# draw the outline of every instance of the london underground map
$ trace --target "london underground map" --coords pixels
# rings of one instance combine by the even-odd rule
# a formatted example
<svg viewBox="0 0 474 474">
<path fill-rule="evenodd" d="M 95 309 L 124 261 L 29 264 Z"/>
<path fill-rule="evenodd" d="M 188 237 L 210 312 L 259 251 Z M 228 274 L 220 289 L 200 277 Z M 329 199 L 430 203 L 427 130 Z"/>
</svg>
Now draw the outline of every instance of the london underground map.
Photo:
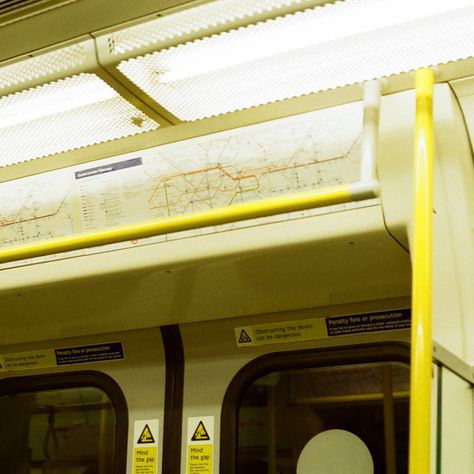
<svg viewBox="0 0 474 474">
<path fill-rule="evenodd" d="M 357 181 L 359 173 L 360 141 L 363 108 L 359 102 L 342 106 L 155 147 L 141 151 L 0 184 L 0 245 L 4 247 L 120 225 L 194 212 L 339 184 Z M 325 213 L 356 206 L 364 206 L 368 203 L 353 203 L 232 224 L 146 239 L 142 243 L 157 242 Z M 101 252 L 99 248 L 78 252 L 82 253 Z M 125 242 L 117 247 L 122 248 L 131 244 Z"/>
</svg>

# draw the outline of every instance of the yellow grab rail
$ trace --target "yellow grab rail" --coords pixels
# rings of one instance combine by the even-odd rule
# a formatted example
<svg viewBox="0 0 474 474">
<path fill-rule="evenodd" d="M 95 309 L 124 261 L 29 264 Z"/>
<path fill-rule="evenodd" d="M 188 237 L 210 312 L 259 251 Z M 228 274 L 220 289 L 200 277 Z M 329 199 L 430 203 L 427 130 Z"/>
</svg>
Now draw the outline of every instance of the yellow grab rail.
<svg viewBox="0 0 474 474">
<path fill-rule="evenodd" d="M 336 186 L 330 188 L 245 203 L 189 214 L 185 214 L 152 221 L 79 234 L 0 249 L 0 263 L 4 263 L 59 253 L 138 239 L 206 227 L 303 210 L 376 197 L 378 187 L 376 182 L 369 181 Z"/>
<path fill-rule="evenodd" d="M 411 354 L 411 387 L 409 445 L 409 474 L 430 474 L 431 400 L 432 350 L 432 318 L 431 314 L 432 286 L 432 202 L 433 114 L 432 110 L 434 75 L 431 69 L 422 69 L 416 72 L 416 113 L 414 163 L 415 167 L 414 212 L 414 227 L 412 261 L 412 309 Z"/>
</svg>

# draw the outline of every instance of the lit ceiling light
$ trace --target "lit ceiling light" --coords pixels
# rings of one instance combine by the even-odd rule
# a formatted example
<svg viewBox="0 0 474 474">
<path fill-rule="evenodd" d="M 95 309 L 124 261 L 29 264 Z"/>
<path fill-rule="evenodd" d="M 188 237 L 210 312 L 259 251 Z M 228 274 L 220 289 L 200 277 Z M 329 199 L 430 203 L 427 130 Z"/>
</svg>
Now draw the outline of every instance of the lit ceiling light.
<svg viewBox="0 0 474 474">
<path fill-rule="evenodd" d="M 24 123 L 69 111 L 72 112 L 76 109 L 97 103 L 106 102 L 117 96 L 117 92 L 92 74 L 69 78 L 0 98 L 0 129 Z"/>
<path fill-rule="evenodd" d="M 151 48 L 154 50 L 164 48 L 170 41 L 177 40 L 184 42 L 196 35 L 210 34 L 228 29 L 251 20 L 256 21 L 260 19 L 287 13 L 296 10 L 335 2 L 335 0 L 212 0 L 200 5 L 182 10 L 178 13 L 165 15 L 153 20 L 116 31 L 112 34 L 98 37 L 99 48 L 104 58 L 108 55 L 120 58 L 129 57 Z"/>
<path fill-rule="evenodd" d="M 35 85 L 39 82 L 45 83 L 58 78 L 58 75 L 64 73 L 71 75 L 82 72 L 90 67 L 89 53 L 94 47 L 92 41 L 85 41 L 48 52 L 6 65 L 2 65 L 0 72 L 0 94 L 10 93 L 12 89 L 25 88 Z"/>
<path fill-rule="evenodd" d="M 88 73 L 74 76 L 5 96 L 0 99 L 0 167 L 25 161 L 145 132 L 158 128 L 159 124 L 144 114 L 122 97 L 111 87 L 96 75 Z"/>
<path fill-rule="evenodd" d="M 382 0 L 374 1 L 350 1 L 345 5 L 337 5 L 330 8 L 308 10 L 292 17 L 281 17 L 259 24 L 223 33 L 218 37 L 206 37 L 197 43 L 195 48 L 192 44 L 181 45 L 169 55 L 157 71 L 162 84 L 176 81 L 276 55 L 326 43 L 350 36 L 356 35 L 376 29 L 380 29 L 426 17 L 426 2 L 415 2 L 411 8 L 396 8 L 390 15 L 386 14 L 387 2 Z M 444 13 L 452 9 L 452 3 L 449 9 L 444 1 L 431 4 L 430 15 Z M 458 4 L 465 5 L 467 1 L 458 1 Z M 378 18 L 377 23 L 373 21 L 374 16 Z M 358 21 L 353 21 L 357 14 Z"/>
<path fill-rule="evenodd" d="M 471 0 L 416 0 L 348 0 L 318 7 L 206 36 L 164 49 L 160 49 L 172 35 L 173 23 L 177 29 L 175 35 L 185 34 L 183 27 L 179 27 L 181 17 L 188 29 L 207 28 L 213 21 L 213 7 L 216 13 L 215 24 L 227 22 L 220 7 L 240 4 L 235 0 L 219 0 L 205 5 L 208 16 L 193 27 L 187 24 L 191 17 L 201 18 L 200 6 L 153 21 L 157 32 L 153 41 L 136 41 L 135 46 L 116 45 L 121 52 L 129 50 L 129 59 L 120 60 L 117 69 L 161 105 L 182 120 L 194 120 L 337 87 L 466 58 L 474 55 L 474 7 Z M 131 58 L 134 46 L 141 51 L 146 45 L 149 53 Z M 167 21 L 165 30 L 158 28 L 160 22 Z M 128 33 L 133 37 L 133 27 Z"/>
</svg>

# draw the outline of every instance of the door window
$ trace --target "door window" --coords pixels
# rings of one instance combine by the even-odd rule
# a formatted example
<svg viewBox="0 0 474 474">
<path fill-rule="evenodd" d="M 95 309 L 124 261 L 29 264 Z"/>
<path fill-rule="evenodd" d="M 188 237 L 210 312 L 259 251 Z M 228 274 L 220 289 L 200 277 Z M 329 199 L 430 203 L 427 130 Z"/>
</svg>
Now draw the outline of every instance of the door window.
<svg viewBox="0 0 474 474">
<path fill-rule="evenodd" d="M 276 371 L 254 381 L 244 394 L 239 411 L 238 434 L 237 472 L 243 474 L 302 474 L 344 472 L 367 474 L 398 474 L 407 473 L 409 397 L 409 367 L 400 363 L 372 363 L 363 364 Z"/>
<path fill-rule="evenodd" d="M 116 449 L 116 415 L 113 404 L 107 394 L 99 388 L 85 386 L 80 387 L 10 393 L 0 396 L 0 472 L 11 474 L 112 474 Z"/>
</svg>

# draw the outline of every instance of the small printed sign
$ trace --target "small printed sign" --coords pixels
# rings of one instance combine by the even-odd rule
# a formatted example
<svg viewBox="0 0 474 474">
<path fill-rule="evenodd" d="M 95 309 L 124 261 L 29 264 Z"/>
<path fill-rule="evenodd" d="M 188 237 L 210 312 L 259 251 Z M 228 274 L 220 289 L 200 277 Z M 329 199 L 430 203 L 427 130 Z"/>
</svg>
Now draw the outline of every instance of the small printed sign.
<svg viewBox="0 0 474 474">
<path fill-rule="evenodd" d="M 55 350 L 49 349 L 47 350 L 41 350 L 28 352 L 7 354 L 2 355 L 3 369 L 5 371 L 16 371 L 51 367 L 57 366 L 54 351 Z"/>
<path fill-rule="evenodd" d="M 263 345 L 270 344 L 292 342 L 296 342 L 326 337 L 326 333 L 325 322 L 323 318 L 315 319 L 292 321 L 264 324 L 254 326 L 240 327 L 235 329 L 235 335 L 238 347 Z"/>
<path fill-rule="evenodd" d="M 393 330 L 407 329 L 411 328 L 411 309 L 406 309 L 344 316 L 326 317 L 301 320 L 280 322 L 234 328 L 237 347 L 255 346 L 268 344 L 297 342 L 331 337 L 352 335 Z"/>
<path fill-rule="evenodd" d="M 347 316 L 326 318 L 326 326 L 328 337 L 367 333 L 392 330 L 407 329 L 411 327 L 411 309 L 403 309 L 403 310 Z"/>
<path fill-rule="evenodd" d="M 57 365 L 69 365 L 90 362 L 98 362 L 123 359 L 124 357 L 122 344 L 119 342 L 114 343 L 98 344 L 58 349 L 55 349 L 55 353 Z"/>
<path fill-rule="evenodd" d="M 75 172 L 75 179 L 87 178 L 92 176 L 96 176 L 133 167 L 138 166 L 143 164 L 142 158 L 138 157 L 106 165 L 99 166 Z"/>
<path fill-rule="evenodd" d="M 159 419 L 152 419 L 150 420 L 139 420 L 135 421 L 134 428 L 133 464 L 133 474 L 157 474 L 158 464 L 158 439 Z"/>
<path fill-rule="evenodd" d="M 202 417 L 189 417 L 187 429 L 187 474 L 213 474 L 214 423 L 214 416 L 204 416 Z"/>
<path fill-rule="evenodd" d="M 121 342 L 113 342 L 81 346 L 69 347 L 54 349 L 49 349 L 0 355 L 0 372 L 5 371 L 17 371 L 46 368 L 84 363 L 97 362 L 104 362 L 124 359 L 123 347 Z"/>
</svg>

